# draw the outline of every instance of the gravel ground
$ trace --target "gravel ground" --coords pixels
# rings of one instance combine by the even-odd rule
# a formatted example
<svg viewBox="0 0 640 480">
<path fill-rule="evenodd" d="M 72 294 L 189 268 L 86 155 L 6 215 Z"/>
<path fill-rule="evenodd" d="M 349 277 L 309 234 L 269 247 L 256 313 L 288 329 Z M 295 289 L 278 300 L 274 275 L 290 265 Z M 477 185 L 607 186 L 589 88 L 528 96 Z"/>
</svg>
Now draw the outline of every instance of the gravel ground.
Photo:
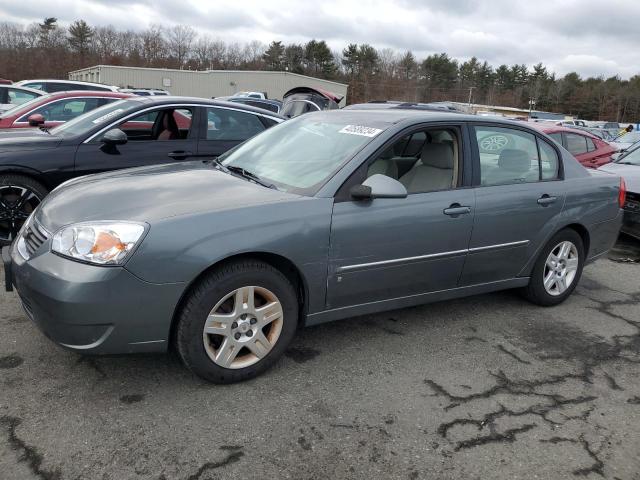
<svg viewBox="0 0 640 480">
<path fill-rule="evenodd" d="M 588 266 L 575 294 L 561 306 L 545 309 L 528 304 L 510 291 L 350 319 L 301 331 L 284 359 L 265 375 L 250 382 L 228 386 L 208 385 L 186 372 L 173 356 L 80 357 L 49 342 L 22 313 L 15 293 L 0 293 L 0 478 L 10 480 L 39 478 L 49 480 L 94 479 L 319 479 L 323 478 L 410 479 L 545 479 L 574 478 L 640 479 L 640 263 L 640 245 L 627 238 L 609 258 Z"/>
</svg>

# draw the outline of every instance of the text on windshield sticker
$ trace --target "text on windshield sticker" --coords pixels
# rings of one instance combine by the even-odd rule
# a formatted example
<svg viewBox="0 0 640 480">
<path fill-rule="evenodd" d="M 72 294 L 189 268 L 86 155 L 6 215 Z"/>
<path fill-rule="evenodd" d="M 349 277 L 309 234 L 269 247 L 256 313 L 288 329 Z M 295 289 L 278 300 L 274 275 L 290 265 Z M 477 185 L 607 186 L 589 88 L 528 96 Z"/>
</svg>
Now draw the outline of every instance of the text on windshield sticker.
<svg viewBox="0 0 640 480">
<path fill-rule="evenodd" d="M 124 111 L 124 109 L 117 109 L 93 120 L 92 123 L 95 124 L 99 124 L 104 122 L 118 115 Z"/>
<path fill-rule="evenodd" d="M 369 137 L 373 137 L 380 133 L 382 130 L 377 128 L 355 125 L 347 125 L 338 132 L 347 134 L 358 135 Z"/>
</svg>

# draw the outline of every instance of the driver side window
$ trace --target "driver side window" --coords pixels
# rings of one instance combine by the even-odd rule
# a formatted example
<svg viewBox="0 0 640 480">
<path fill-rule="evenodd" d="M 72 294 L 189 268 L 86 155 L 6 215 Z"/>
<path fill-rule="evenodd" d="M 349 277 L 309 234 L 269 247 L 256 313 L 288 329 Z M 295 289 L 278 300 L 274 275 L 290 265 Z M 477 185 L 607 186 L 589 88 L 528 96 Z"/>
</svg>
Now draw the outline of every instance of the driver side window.
<svg viewBox="0 0 640 480">
<path fill-rule="evenodd" d="M 129 141 L 148 141 L 153 140 L 160 141 L 183 140 L 189 137 L 193 115 L 192 109 L 182 108 L 178 109 L 170 108 L 156 110 L 149 111 L 129 119 L 121 123 L 115 127 L 120 129 L 126 133 Z"/>
<path fill-rule="evenodd" d="M 368 164 L 366 179 L 375 174 L 386 175 L 402 183 L 410 194 L 447 190 L 455 187 L 457 183 L 460 157 L 459 140 L 456 130 L 448 128 L 444 129 L 432 129 L 415 132 L 404 137 L 389 147 Z"/>
</svg>

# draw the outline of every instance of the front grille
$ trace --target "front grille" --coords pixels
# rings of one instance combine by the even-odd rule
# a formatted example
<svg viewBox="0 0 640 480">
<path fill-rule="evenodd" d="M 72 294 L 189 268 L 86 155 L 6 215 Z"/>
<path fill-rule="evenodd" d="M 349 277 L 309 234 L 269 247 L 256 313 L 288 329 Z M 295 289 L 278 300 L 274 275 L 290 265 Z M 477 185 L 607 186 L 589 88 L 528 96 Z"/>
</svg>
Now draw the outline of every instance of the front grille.
<svg viewBox="0 0 640 480">
<path fill-rule="evenodd" d="M 635 213 L 640 213 L 640 194 L 634 193 L 627 193 L 626 201 L 623 208 L 627 211 Z"/>
<path fill-rule="evenodd" d="M 48 232 L 34 221 L 32 221 L 25 229 L 22 236 L 24 240 L 27 253 L 30 258 L 40 246 L 47 240 L 49 236 Z"/>
</svg>

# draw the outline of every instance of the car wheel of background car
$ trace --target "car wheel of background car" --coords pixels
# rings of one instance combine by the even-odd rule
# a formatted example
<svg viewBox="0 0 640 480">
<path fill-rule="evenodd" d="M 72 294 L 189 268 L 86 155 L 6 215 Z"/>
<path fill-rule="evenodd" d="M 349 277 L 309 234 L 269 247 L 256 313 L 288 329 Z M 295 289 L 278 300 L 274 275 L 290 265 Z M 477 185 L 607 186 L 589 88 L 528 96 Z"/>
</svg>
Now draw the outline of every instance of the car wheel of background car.
<svg viewBox="0 0 640 480">
<path fill-rule="evenodd" d="M 478 141 L 480 153 L 485 153 L 494 154 L 498 153 L 509 146 L 511 140 L 509 136 L 501 134 L 492 134 L 484 137 Z"/>
<path fill-rule="evenodd" d="M 47 189 L 42 185 L 36 181 L 26 176 L 9 174 L 11 175 L 0 175 L 0 244 L 6 245 L 12 242 L 24 222 L 47 194 Z"/>
<path fill-rule="evenodd" d="M 294 286 L 280 271 L 268 264 L 257 260 L 245 260 L 226 264 L 209 274 L 193 288 L 186 299 L 178 320 L 175 341 L 178 352 L 186 366 L 198 376 L 215 383 L 231 383 L 252 378 L 269 368 L 284 352 L 295 334 L 298 321 L 298 302 Z"/>
<path fill-rule="evenodd" d="M 584 249 L 582 240 L 579 234 L 571 229 L 566 229 L 557 233 L 547 244 L 539 256 L 534 267 L 529 285 L 523 290 L 527 299 L 534 303 L 544 306 L 557 305 L 566 299 L 574 290 L 581 276 L 584 262 Z"/>
</svg>

